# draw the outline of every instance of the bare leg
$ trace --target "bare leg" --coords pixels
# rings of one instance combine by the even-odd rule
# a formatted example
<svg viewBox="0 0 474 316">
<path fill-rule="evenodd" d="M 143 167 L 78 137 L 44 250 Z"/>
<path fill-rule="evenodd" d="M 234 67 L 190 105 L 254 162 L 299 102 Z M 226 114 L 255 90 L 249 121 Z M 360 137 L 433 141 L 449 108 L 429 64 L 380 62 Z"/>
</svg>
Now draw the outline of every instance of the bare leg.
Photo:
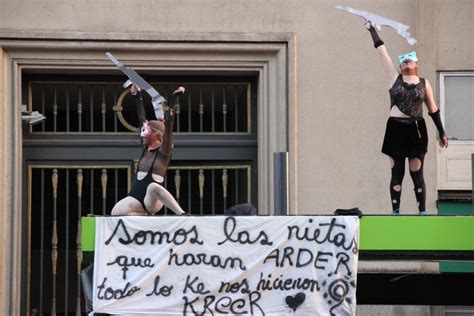
<svg viewBox="0 0 474 316">
<path fill-rule="evenodd" d="M 185 212 L 179 205 L 172 195 L 162 186 L 156 183 L 152 183 L 148 186 L 146 195 L 144 201 L 145 206 L 146 206 L 150 213 L 155 213 L 159 211 L 164 204 L 168 208 L 172 210 L 175 214 L 180 215 L 185 214 Z"/>
<path fill-rule="evenodd" d="M 138 202 L 135 198 L 128 196 L 127 196 L 116 203 L 112 210 L 111 214 L 115 216 L 137 215 L 147 215 L 145 211 L 139 201 Z"/>
</svg>

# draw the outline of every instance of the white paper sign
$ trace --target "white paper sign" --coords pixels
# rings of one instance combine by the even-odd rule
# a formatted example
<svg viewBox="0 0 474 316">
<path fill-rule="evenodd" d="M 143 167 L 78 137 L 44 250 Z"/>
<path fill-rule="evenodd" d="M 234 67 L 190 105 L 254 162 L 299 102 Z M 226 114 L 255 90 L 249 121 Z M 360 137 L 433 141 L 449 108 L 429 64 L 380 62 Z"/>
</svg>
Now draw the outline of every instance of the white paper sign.
<svg viewBox="0 0 474 316">
<path fill-rule="evenodd" d="M 358 217 L 338 216 L 246 216 L 238 217 L 211 216 L 205 217 L 97 217 L 96 222 L 96 238 L 94 268 L 93 303 L 94 311 L 111 314 L 144 313 L 155 315 L 324 315 L 354 315 L 356 304 L 356 283 L 358 256 L 359 222 Z"/>
</svg>

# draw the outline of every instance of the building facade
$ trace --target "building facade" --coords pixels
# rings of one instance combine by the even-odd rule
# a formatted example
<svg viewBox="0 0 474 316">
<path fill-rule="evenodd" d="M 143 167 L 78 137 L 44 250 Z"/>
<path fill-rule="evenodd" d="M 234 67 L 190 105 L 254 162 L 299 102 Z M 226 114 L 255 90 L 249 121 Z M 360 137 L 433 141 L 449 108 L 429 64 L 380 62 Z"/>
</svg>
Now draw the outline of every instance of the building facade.
<svg viewBox="0 0 474 316">
<path fill-rule="evenodd" d="M 73 275 L 62 286 L 75 286 L 81 260 L 78 238 L 78 218 L 90 213 L 107 214 L 116 199 L 123 195 L 137 159 L 134 118 L 130 111 L 130 99 L 121 87 L 123 77 L 104 55 L 108 51 L 149 78 L 162 91 L 168 91 L 178 84 L 185 84 L 193 96 L 181 101 L 182 115 L 176 135 L 176 148 L 168 179 L 171 190 L 194 213 L 219 213 L 229 205 L 251 201 L 261 214 L 275 214 L 274 152 L 288 152 L 288 214 L 332 214 L 335 209 L 358 207 L 366 214 L 390 214 L 389 163 L 380 150 L 389 109 L 388 85 L 377 53 L 361 19 L 335 9 L 335 1 L 150 1 L 130 2 L 18 1 L 0 0 L 0 107 L 2 163 L 0 167 L 1 191 L 0 233 L 5 241 L 0 247 L 0 309 L 4 314 L 39 313 L 49 309 L 34 302 L 56 298 L 49 289 L 38 298 L 39 287 L 58 275 Z M 419 55 L 420 74 L 432 83 L 450 141 L 448 149 L 441 151 L 436 144 L 436 130 L 425 112 L 430 140 L 425 166 L 427 189 L 427 209 L 429 214 L 472 214 L 471 154 L 474 150 L 474 32 L 474 2 L 467 0 L 385 0 L 381 1 L 347 1 L 341 4 L 376 13 L 407 24 L 417 41 L 413 48 L 391 29 L 384 28 L 380 33 L 394 62 L 398 55 L 415 49 Z M 361 262 L 361 270 L 439 272 L 438 262 Z M 409 177 L 405 177 L 401 213 L 416 214 L 417 208 Z M 22 125 L 22 105 L 47 115 L 46 122 L 31 127 Z M 66 306 L 78 298 L 62 294 L 60 301 Z"/>
</svg>

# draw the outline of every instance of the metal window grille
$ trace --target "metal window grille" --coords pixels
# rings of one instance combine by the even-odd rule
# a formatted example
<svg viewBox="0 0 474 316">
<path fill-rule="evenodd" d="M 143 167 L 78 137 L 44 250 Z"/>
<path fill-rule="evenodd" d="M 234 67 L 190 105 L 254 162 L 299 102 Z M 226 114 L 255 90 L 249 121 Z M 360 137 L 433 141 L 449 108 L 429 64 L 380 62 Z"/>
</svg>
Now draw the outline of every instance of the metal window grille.
<svg viewBox="0 0 474 316">
<path fill-rule="evenodd" d="M 82 157 L 61 152 L 60 146 L 73 147 L 83 140 L 98 139 L 121 139 L 136 135 L 138 122 L 135 109 L 135 102 L 119 80 L 50 80 L 34 80 L 24 75 L 23 104 L 28 104 L 29 111 L 39 111 L 47 117 L 46 121 L 31 127 L 24 137 L 24 164 L 28 169 L 26 200 L 28 207 L 26 211 L 30 229 L 27 269 L 30 271 L 25 293 L 26 311 L 34 315 L 76 313 L 85 313 L 79 274 L 83 266 L 80 232 L 80 217 L 90 215 L 108 215 L 116 202 L 128 193 L 140 149 L 131 150 L 128 159 L 117 158 L 93 145 L 82 149 Z M 177 102 L 175 129 L 175 144 L 182 137 L 188 142 L 199 144 L 203 140 L 212 145 L 199 146 L 195 151 L 196 157 L 179 159 L 179 145 L 166 175 L 164 185 L 175 197 L 183 209 L 194 215 L 219 215 L 234 204 L 251 202 L 256 204 L 256 117 L 254 84 L 246 81 L 213 78 L 200 82 L 193 80 L 180 82 L 152 83 L 167 99 L 175 88 L 182 84 L 188 91 Z M 157 215 L 173 215 L 165 207 Z M 238 149 L 243 139 L 246 155 Z M 150 106 L 147 110 L 147 116 L 152 118 L 153 114 Z M 253 145 L 249 145 L 254 154 L 248 155 L 249 139 Z M 145 106 L 150 101 L 145 94 Z M 121 146 L 119 141 L 112 146 Z"/>
<path fill-rule="evenodd" d="M 128 192 L 131 176 L 130 166 L 115 167 L 111 166 L 40 166 L 31 167 L 29 173 L 30 201 L 31 231 L 30 266 L 32 277 L 30 281 L 31 309 L 34 314 L 73 312 L 82 313 L 84 306 L 80 284 L 80 274 L 82 263 L 80 220 L 82 216 L 93 215 L 109 215 L 111 207 Z M 208 165 L 194 166 L 187 166 L 170 168 L 165 185 L 183 207 L 192 213 L 206 215 L 221 214 L 228 206 L 248 201 L 249 195 L 248 185 L 250 170 L 247 166 L 212 166 Z M 168 215 L 169 211 L 165 208 L 157 215 Z"/>
<path fill-rule="evenodd" d="M 135 102 L 128 89 L 124 90 L 120 82 L 101 82 L 33 81 L 29 83 L 28 94 L 29 111 L 38 111 L 47 117 L 45 121 L 31 128 L 33 133 L 45 132 L 59 134 L 84 133 L 102 133 L 135 132 L 138 124 L 135 107 Z M 183 83 L 187 93 L 177 99 L 175 133 L 240 133 L 251 133 L 250 83 Z M 172 92 L 181 84 L 176 82 L 168 83 L 152 83 L 168 100 Z M 150 104 L 150 99 L 147 94 L 143 93 L 145 104 Z M 153 113 L 148 109 L 148 117 L 153 117 Z"/>
</svg>

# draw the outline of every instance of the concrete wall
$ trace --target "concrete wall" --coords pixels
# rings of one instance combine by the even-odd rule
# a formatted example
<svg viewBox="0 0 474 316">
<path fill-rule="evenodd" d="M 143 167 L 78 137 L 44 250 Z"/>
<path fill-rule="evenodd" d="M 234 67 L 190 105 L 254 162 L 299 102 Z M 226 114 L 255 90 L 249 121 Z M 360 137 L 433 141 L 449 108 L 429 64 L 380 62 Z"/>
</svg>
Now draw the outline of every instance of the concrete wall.
<svg viewBox="0 0 474 316">
<path fill-rule="evenodd" d="M 379 59 L 361 19 L 334 9 L 335 1 L 214 1 L 141 1 L 139 6 L 128 1 L 77 2 L 73 1 L 17 1 L 1 0 L 0 29 L 16 32 L 27 31 L 116 32 L 127 33 L 132 37 L 149 32 L 180 32 L 295 33 L 297 41 L 296 47 L 297 151 L 295 155 L 298 172 L 295 176 L 298 193 L 298 209 L 291 211 L 303 213 L 330 212 L 337 208 L 357 206 L 366 213 L 388 213 L 390 208 L 388 187 L 389 173 L 387 160 L 380 152 L 389 105 L 388 86 Z M 344 1 L 345 5 L 372 11 L 410 25 L 410 31 L 419 40 L 415 47 L 411 47 L 391 29 L 383 29 L 381 35 L 393 59 L 399 54 L 416 48 L 420 56 L 421 75 L 431 81 L 436 90 L 436 70 L 462 70 L 474 68 L 473 47 L 473 2 L 469 0 L 436 1 L 384 0 L 380 1 Z M 436 194 L 436 148 L 431 140 L 425 168 L 428 196 L 427 211 L 434 213 Z M 411 181 L 407 174 L 402 202 L 402 212 L 416 213 L 416 206 Z M 433 125 L 428 122 L 431 139 L 435 138 Z"/>
<path fill-rule="evenodd" d="M 133 7 L 129 1 L 79 2 L 57 1 L 4 1 L 0 22 L 0 29 L 39 31 L 121 32 L 133 34 L 144 32 L 232 32 L 246 33 L 291 32 L 296 34 L 297 47 L 296 51 L 297 147 L 295 155 L 298 173 L 291 175 L 296 181 L 298 193 L 298 209 L 291 212 L 308 213 L 326 213 L 338 208 L 358 206 L 362 211 L 370 213 L 389 213 L 390 203 L 388 188 L 389 172 L 387 159 L 380 153 L 386 119 L 389 108 L 388 86 L 377 54 L 361 19 L 334 9 L 335 1 L 198 1 L 143 1 Z M 412 33 L 416 31 L 417 3 L 410 0 L 400 1 L 351 1 L 344 4 L 379 13 L 412 26 Z M 390 30 L 384 30 L 381 35 L 393 57 L 412 48 Z M 433 212 L 434 208 L 435 190 L 433 154 L 427 160 L 428 208 Z M 403 199 L 403 211 L 414 213 L 416 209 L 414 194 L 407 189 Z"/>
<path fill-rule="evenodd" d="M 436 66 L 438 71 L 453 71 L 474 70 L 474 34 L 473 30 L 474 24 L 474 2 L 470 0 L 450 1 L 443 1 L 437 0 L 435 10 L 435 24 L 437 37 L 436 54 Z"/>
</svg>

